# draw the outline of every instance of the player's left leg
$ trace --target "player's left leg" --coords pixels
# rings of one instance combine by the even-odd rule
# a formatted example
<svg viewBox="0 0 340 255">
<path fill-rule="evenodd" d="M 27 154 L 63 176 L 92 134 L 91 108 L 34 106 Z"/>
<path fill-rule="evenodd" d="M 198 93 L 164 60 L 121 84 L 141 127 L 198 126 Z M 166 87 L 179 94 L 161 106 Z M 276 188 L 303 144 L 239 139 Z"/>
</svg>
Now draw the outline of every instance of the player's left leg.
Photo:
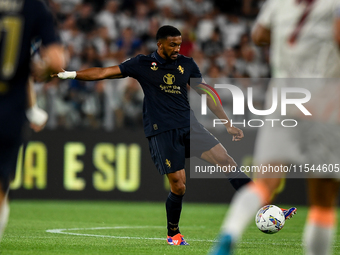
<svg viewBox="0 0 340 255">
<path fill-rule="evenodd" d="M 167 242 L 171 245 L 188 245 L 181 234 L 179 228 L 179 224 L 182 207 L 182 203 L 183 197 L 185 193 L 186 187 L 185 188 L 186 180 L 185 169 L 181 170 L 167 174 L 168 179 L 170 184 L 170 188 L 171 190 L 168 196 L 166 203 L 167 221 L 167 225 L 168 233 Z"/>
<path fill-rule="evenodd" d="M 334 179 L 308 179 L 308 186 L 310 205 L 308 216 L 304 232 L 304 237 L 305 253 L 308 255 L 324 255 L 331 254 L 331 249 L 336 229 L 336 208 L 338 193 L 340 182 Z"/>
<path fill-rule="evenodd" d="M 237 190 L 238 190 L 242 187 L 250 182 L 251 182 L 251 180 L 245 173 L 241 172 L 239 168 L 233 158 L 228 154 L 226 149 L 225 149 L 221 143 L 219 143 L 213 147 L 209 150 L 202 153 L 201 158 L 206 161 L 213 165 L 218 165 L 222 167 L 228 167 L 228 166 L 232 167 L 236 170 L 235 171 L 228 174 L 227 175 L 228 179 L 233 187 Z"/>
</svg>

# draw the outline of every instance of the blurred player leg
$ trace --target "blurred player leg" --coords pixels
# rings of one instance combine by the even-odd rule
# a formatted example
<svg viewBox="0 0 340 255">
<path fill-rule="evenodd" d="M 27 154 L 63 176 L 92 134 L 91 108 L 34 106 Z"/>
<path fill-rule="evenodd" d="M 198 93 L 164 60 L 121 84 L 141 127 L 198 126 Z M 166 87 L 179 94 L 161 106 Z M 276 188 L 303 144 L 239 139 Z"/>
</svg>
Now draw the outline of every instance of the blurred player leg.
<svg viewBox="0 0 340 255">
<path fill-rule="evenodd" d="M 336 210 L 337 196 L 339 188 L 339 181 L 332 179 L 309 179 L 308 181 L 309 197 L 311 205 L 308 215 L 303 237 L 305 248 L 305 253 L 308 255 L 324 255 L 331 254 L 331 249 L 336 229 Z"/>
<path fill-rule="evenodd" d="M 16 165 L 17 157 L 20 145 L 20 141 L 9 141 L 3 137 L 0 136 L 0 241 L 6 227 L 9 215 L 8 193 L 9 189 L 9 185 L 11 177 L 14 177 L 14 172 L 16 169 Z"/>
<path fill-rule="evenodd" d="M 8 197 L 8 192 L 4 192 L 1 186 L 0 188 L 0 240 L 1 240 L 5 229 L 7 225 L 10 209 L 9 210 Z"/>
<path fill-rule="evenodd" d="M 249 184 L 240 190 L 240 192 L 235 195 L 230 205 L 230 208 L 228 212 L 222 225 L 220 241 L 214 249 L 212 254 L 230 254 L 224 249 L 231 249 L 233 244 L 237 242 L 241 237 L 244 231 L 260 207 L 270 202 L 270 200 L 275 192 L 281 181 L 281 178 L 262 178 L 253 183 Z"/>
</svg>

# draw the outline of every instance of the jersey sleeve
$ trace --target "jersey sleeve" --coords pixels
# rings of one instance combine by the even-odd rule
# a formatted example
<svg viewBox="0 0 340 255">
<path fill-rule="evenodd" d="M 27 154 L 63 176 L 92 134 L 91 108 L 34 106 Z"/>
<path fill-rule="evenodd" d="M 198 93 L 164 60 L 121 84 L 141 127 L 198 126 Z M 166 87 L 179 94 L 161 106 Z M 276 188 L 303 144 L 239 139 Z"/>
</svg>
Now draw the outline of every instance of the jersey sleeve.
<svg viewBox="0 0 340 255">
<path fill-rule="evenodd" d="M 188 84 L 191 86 L 195 86 L 199 85 L 202 81 L 202 75 L 199 69 L 199 68 L 193 59 L 191 59 L 192 61 L 192 66 L 190 76 L 190 80 L 189 78 Z"/>
<path fill-rule="evenodd" d="M 37 9 L 38 9 L 37 13 L 39 13 L 37 20 L 37 24 L 38 34 L 41 39 L 41 41 L 42 45 L 46 46 L 50 44 L 55 43 L 60 41 L 54 23 L 54 19 L 52 14 L 47 5 L 42 1 L 37 1 Z"/>
<path fill-rule="evenodd" d="M 135 78 L 138 71 L 139 63 L 139 56 L 137 56 L 133 58 L 130 58 L 120 64 L 119 67 L 123 76 L 123 77 L 127 77 L 127 76 Z"/>
<path fill-rule="evenodd" d="M 268 29 L 270 29 L 272 25 L 273 21 L 273 18 L 275 14 L 275 9 L 278 3 L 278 1 L 274 0 L 267 0 L 263 5 L 257 18 L 256 23 L 257 23 Z"/>
</svg>

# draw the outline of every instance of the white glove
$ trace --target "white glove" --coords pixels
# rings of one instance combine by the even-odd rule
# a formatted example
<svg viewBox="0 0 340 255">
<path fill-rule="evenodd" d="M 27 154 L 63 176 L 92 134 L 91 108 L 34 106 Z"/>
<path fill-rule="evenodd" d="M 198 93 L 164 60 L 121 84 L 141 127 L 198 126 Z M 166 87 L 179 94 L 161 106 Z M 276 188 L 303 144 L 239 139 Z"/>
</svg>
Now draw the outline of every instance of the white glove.
<svg viewBox="0 0 340 255">
<path fill-rule="evenodd" d="M 48 118 L 48 114 L 43 110 L 36 105 L 33 106 L 33 107 L 26 110 L 26 114 L 27 118 L 28 119 L 30 123 L 40 126 L 46 123 L 46 122 Z"/>
<path fill-rule="evenodd" d="M 76 71 L 66 71 L 62 72 L 60 72 L 56 75 L 61 79 L 75 79 L 76 75 L 77 75 Z"/>
</svg>

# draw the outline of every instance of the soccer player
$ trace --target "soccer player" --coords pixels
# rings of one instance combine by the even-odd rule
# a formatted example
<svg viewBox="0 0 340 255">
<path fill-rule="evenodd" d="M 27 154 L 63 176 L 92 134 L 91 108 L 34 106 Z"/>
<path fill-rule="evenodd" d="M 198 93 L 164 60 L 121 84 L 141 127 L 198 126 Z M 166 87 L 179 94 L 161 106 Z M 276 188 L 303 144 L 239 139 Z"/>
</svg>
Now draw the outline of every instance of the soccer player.
<svg viewBox="0 0 340 255">
<path fill-rule="evenodd" d="M 275 0 L 268 0 L 262 8 L 254 28 L 252 36 L 254 42 L 258 45 L 266 45 L 271 44 L 271 65 L 273 76 L 276 78 L 340 78 L 340 58 L 339 54 L 340 38 L 340 0 L 287 0 L 283 1 Z M 306 247 L 306 254 L 313 255 L 330 254 L 331 246 L 334 234 L 336 217 L 336 205 L 339 183 L 336 179 L 328 178 L 323 179 L 317 178 L 308 179 L 309 189 L 309 200 L 310 206 L 304 234 L 304 243 Z M 220 241 L 213 251 L 213 254 L 231 254 L 233 246 L 240 238 L 249 221 L 253 219 L 256 212 L 264 203 L 269 203 L 272 196 L 280 183 L 281 174 L 269 177 L 265 174 L 254 184 L 245 186 L 234 198 L 221 230 Z M 308 163 L 314 162 L 315 158 L 323 158 L 319 162 L 327 163 L 327 157 L 323 157 L 327 139 L 318 139 L 319 144 L 313 144 L 316 149 L 313 153 L 302 154 L 301 144 L 311 138 L 306 135 L 311 127 L 316 126 L 316 121 L 308 124 L 306 129 L 301 132 L 297 133 L 301 128 L 300 122 L 297 128 L 290 128 L 283 131 L 279 128 L 261 128 L 256 142 L 255 153 L 255 159 L 258 164 L 269 164 L 273 166 L 291 162 L 299 162 L 303 159 Z M 317 135 L 337 142 L 337 133 L 328 128 L 323 130 L 319 129 Z M 288 83 L 297 82 L 301 85 L 307 82 L 310 86 L 317 81 L 322 85 L 323 79 L 314 80 L 292 79 Z M 271 88 L 275 85 L 285 81 L 284 79 L 277 79 L 272 81 Z M 319 112 L 319 97 L 315 102 Z M 329 88 L 321 87 L 324 92 Z M 333 150 L 339 146 L 338 142 Z"/>
<path fill-rule="evenodd" d="M 187 84 L 190 84 L 190 78 L 196 78 L 202 81 L 202 76 L 194 60 L 179 54 L 180 47 L 182 42 L 181 33 L 177 28 L 170 26 L 162 26 L 158 31 L 156 35 L 158 50 L 149 55 L 139 55 L 124 62 L 119 65 L 105 68 L 91 68 L 81 71 L 61 72 L 56 75 L 62 79 L 96 80 L 121 78 L 129 76 L 138 80 L 144 92 L 143 118 L 145 135 L 148 139 L 152 158 L 160 174 L 167 175 L 171 190 L 166 201 L 167 223 L 168 234 L 167 241 L 169 245 L 188 245 L 179 229 L 179 223 L 182 206 L 182 201 L 186 188 L 186 178 L 184 166 L 186 157 L 195 156 L 215 165 L 236 167 L 236 163 L 219 141 L 197 121 L 189 105 L 187 93 Z M 251 181 L 244 173 L 239 172 L 229 178 L 232 185 L 237 190 L 242 186 Z M 208 97 L 207 105 L 218 118 L 229 120 L 220 103 L 215 105 L 212 98 Z M 224 125 L 229 134 L 233 136 L 233 141 L 240 141 L 244 136 L 242 131 L 228 124 Z M 207 90 L 214 94 L 208 87 L 198 82 L 190 86 L 200 94 L 207 93 L 203 90 Z M 190 139 L 195 142 L 195 148 L 190 148 Z"/>
<path fill-rule="evenodd" d="M 35 37 L 40 37 L 44 48 L 41 53 L 44 61 L 37 66 L 35 70 L 35 76 L 42 78 L 47 78 L 51 72 L 58 72 L 63 68 L 65 63 L 62 46 L 58 42 L 57 34 L 54 28 L 53 19 L 52 15 L 43 1 L 35 0 L 0 0 L 1 47 L 0 60 L 0 238 L 6 226 L 9 214 L 8 195 L 10 176 L 14 173 L 17 156 L 19 148 L 22 142 L 22 131 L 25 120 L 25 114 L 27 98 L 27 90 L 28 78 L 30 71 L 30 58 L 31 42 Z"/>
</svg>

